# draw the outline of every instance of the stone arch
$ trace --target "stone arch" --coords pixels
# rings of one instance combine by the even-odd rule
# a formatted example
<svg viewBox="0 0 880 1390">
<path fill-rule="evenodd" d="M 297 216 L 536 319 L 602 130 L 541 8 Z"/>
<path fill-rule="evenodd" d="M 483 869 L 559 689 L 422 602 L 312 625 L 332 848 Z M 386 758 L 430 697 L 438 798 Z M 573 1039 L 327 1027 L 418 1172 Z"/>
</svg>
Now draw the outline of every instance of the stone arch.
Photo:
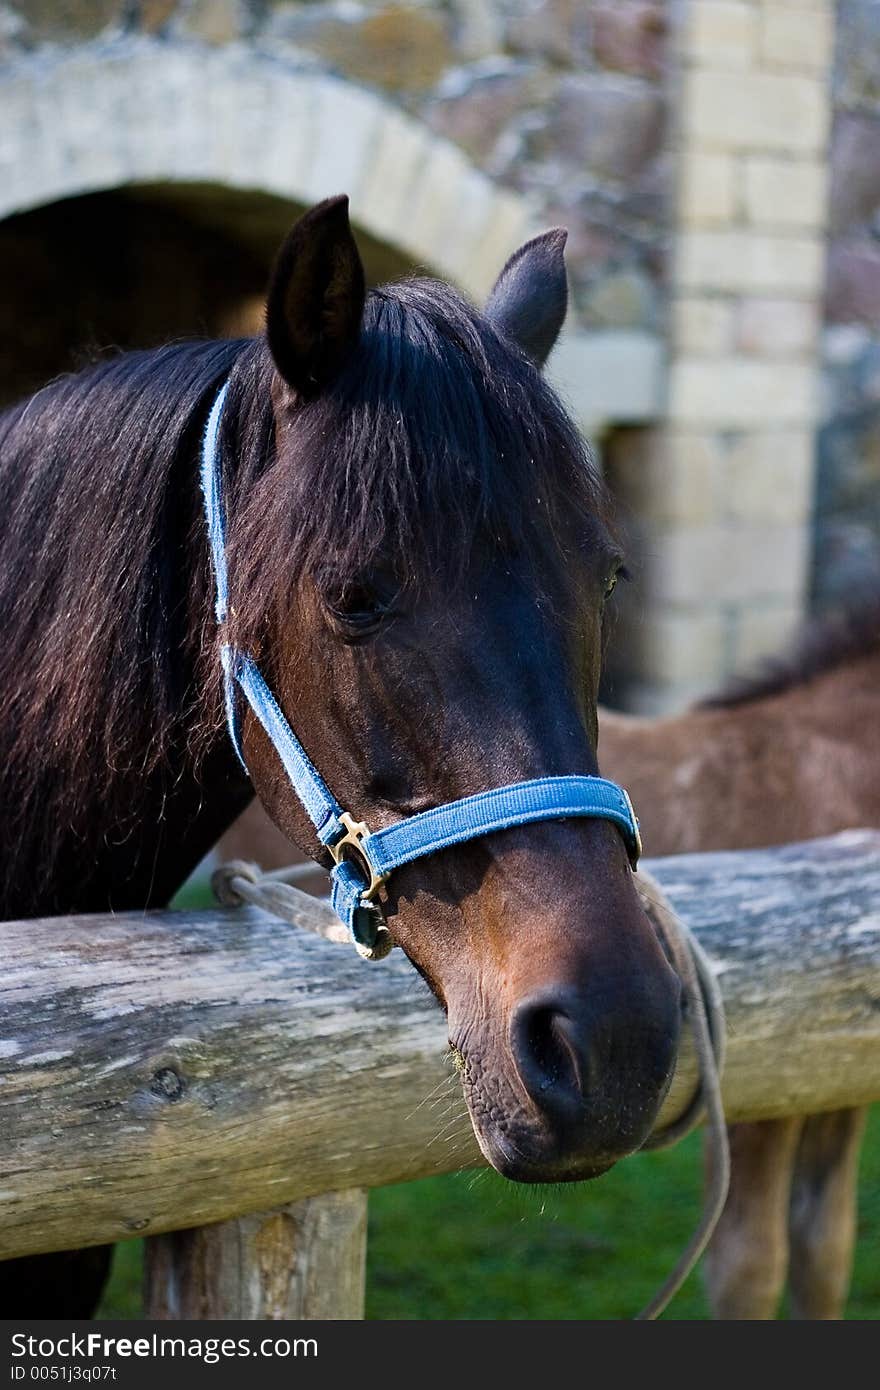
<svg viewBox="0 0 880 1390">
<path fill-rule="evenodd" d="M 276 195 L 216 183 L 133 183 L 59 199 L 0 219 L 0 254 L 5 288 L 0 323 L 0 407 L 34 391 L 58 374 L 79 368 L 109 349 L 152 348 L 178 338 L 248 336 L 261 331 L 269 270 L 286 231 L 305 207 Z M 358 227 L 358 243 L 369 285 L 395 280 L 413 272 L 413 261 L 397 248 Z"/>
<path fill-rule="evenodd" d="M 353 220 L 376 238 L 390 243 L 478 296 L 485 294 L 504 259 L 534 229 L 533 210 L 527 199 L 496 187 L 459 149 L 375 94 L 309 67 L 295 68 L 243 44 L 211 49 L 181 42 L 126 38 L 34 52 L 7 67 L 3 81 L 4 119 L 0 142 L 0 217 L 84 193 L 140 183 L 210 183 L 269 192 L 305 205 L 342 190 L 350 194 Z"/>
</svg>

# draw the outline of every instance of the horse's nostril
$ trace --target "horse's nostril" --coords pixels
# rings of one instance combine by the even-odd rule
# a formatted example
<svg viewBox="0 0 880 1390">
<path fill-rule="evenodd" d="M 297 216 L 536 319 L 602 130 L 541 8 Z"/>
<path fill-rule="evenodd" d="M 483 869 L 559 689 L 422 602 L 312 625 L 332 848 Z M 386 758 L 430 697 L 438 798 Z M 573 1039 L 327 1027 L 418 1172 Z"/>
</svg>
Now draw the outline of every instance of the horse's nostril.
<svg viewBox="0 0 880 1390">
<path fill-rule="evenodd" d="M 543 1109 L 554 1109 L 560 1106 L 582 1105 L 588 1084 L 588 1068 L 583 1046 L 579 1043 L 576 1026 L 570 1016 L 550 1000 L 523 1001 L 516 1009 L 511 1027 L 512 1051 L 521 1080 L 528 1094 Z"/>
</svg>

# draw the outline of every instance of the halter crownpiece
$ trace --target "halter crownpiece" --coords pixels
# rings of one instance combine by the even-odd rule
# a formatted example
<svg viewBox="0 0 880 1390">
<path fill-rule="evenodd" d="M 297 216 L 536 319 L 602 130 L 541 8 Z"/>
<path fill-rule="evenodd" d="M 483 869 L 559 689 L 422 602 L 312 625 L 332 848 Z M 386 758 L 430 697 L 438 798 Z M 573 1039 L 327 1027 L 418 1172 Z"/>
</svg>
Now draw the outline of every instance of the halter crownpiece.
<svg viewBox="0 0 880 1390">
<path fill-rule="evenodd" d="M 388 931 L 375 894 L 397 868 L 446 848 L 517 825 L 580 816 L 607 819 L 615 824 L 622 834 L 633 870 L 642 851 L 638 825 L 628 793 L 616 784 L 598 776 L 576 775 L 544 777 L 478 793 L 414 815 L 373 833 L 339 805 L 302 747 L 252 657 L 225 642 L 221 651 L 228 730 L 238 758 L 247 773 L 239 732 L 237 689 L 243 696 L 274 746 L 292 786 L 314 826 L 318 838 L 333 858 L 331 902 L 361 954 L 373 959 L 379 935 Z M 225 624 L 228 614 L 228 575 L 226 559 L 226 528 L 218 438 L 228 381 L 215 398 L 206 426 L 201 455 L 201 481 L 216 590 L 215 610 L 218 623 Z"/>
</svg>

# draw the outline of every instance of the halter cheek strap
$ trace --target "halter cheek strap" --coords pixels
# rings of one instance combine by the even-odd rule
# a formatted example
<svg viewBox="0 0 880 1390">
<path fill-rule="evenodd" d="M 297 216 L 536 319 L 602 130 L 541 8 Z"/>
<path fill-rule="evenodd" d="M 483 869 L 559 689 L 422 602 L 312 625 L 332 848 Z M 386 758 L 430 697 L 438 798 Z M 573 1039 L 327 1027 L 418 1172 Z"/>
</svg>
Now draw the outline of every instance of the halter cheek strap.
<svg viewBox="0 0 880 1390">
<path fill-rule="evenodd" d="M 422 812 L 374 833 L 341 808 L 302 747 L 252 657 L 227 643 L 221 649 L 228 728 L 239 759 L 247 772 L 240 741 L 237 691 L 241 693 L 273 744 L 293 788 L 314 825 L 317 836 L 333 857 L 331 902 L 363 954 L 371 955 L 379 932 L 385 930 L 381 910 L 374 898 L 396 868 L 471 839 L 520 825 L 579 816 L 608 819 L 621 831 L 633 869 L 641 852 L 638 824 L 628 794 L 618 785 L 601 777 L 574 775 L 541 778 L 483 792 Z M 204 435 L 201 459 L 201 480 L 216 589 L 215 613 L 219 624 L 225 624 L 228 614 L 228 575 L 226 557 L 226 530 L 218 440 L 228 382 L 214 401 Z"/>
</svg>

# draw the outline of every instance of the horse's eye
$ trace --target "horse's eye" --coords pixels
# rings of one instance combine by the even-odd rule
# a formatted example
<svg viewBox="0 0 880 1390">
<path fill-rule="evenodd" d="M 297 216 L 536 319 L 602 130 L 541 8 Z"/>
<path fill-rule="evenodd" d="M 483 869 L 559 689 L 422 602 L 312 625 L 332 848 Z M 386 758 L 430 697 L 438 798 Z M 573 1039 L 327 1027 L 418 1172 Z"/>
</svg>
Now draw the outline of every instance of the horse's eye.
<svg viewBox="0 0 880 1390">
<path fill-rule="evenodd" d="M 393 595 L 386 586 L 367 580 L 358 580 L 347 585 L 328 600 L 328 610 L 345 627 L 359 631 L 371 630 L 389 616 L 393 605 Z"/>
<path fill-rule="evenodd" d="M 607 601 L 611 597 L 615 590 L 619 579 L 627 579 L 629 576 L 624 566 L 619 566 L 611 575 L 607 580 L 604 592 L 603 599 Z"/>
</svg>

